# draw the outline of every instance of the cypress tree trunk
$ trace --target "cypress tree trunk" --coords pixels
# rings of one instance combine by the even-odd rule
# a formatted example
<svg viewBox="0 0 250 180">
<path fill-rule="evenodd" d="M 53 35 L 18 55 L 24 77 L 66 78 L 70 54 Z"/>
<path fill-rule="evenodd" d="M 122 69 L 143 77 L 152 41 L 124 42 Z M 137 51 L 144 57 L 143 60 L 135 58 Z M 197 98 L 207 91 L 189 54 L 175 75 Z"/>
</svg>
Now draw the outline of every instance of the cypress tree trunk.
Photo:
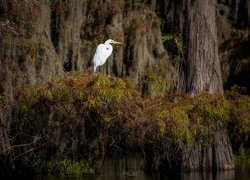
<svg viewBox="0 0 250 180">
<path fill-rule="evenodd" d="M 218 55 L 217 30 L 216 25 L 216 21 L 215 0 L 209 0 L 201 1 L 195 0 L 191 5 L 189 14 L 188 18 L 189 22 L 189 31 L 188 52 L 188 56 L 187 58 L 189 71 L 188 72 L 187 91 L 194 95 L 198 94 L 202 91 L 207 91 L 211 93 L 223 92 L 222 84 L 222 80 L 220 67 Z"/>
<path fill-rule="evenodd" d="M 223 93 L 222 80 L 218 54 L 217 32 L 216 21 L 216 4 L 215 0 L 192 0 L 188 3 L 189 7 L 187 23 L 189 25 L 187 43 L 187 55 L 185 65 L 185 71 L 180 72 L 180 81 L 186 83 L 179 88 L 183 92 L 188 92 L 194 96 L 204 91 L 211 93 Z M 202 141 L 197 142 L 194 146 L 188 149 L 184 149 L 182 153 L 182 169 L 185 170 L 206 169 L 225 170 L 234 168 L 234 164 L 233 159 L 231 146 L 226 129 L 218 129 L 208 146 L 205 146 Z"/>
</svg>

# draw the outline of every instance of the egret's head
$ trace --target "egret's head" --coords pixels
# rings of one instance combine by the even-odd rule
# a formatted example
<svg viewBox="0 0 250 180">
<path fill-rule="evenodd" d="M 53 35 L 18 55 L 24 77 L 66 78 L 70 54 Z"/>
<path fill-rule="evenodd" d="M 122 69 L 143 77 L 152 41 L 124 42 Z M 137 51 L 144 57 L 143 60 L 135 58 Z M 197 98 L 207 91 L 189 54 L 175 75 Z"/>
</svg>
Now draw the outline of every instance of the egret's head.
<svg viewBox="0 0 250 180">
<path fill-rule="evenodd" d="M 104 43 L 107 44 L 123 44 L 121 42 L 115 41 L 111 39 L 109 39 Z"/>
</svg>

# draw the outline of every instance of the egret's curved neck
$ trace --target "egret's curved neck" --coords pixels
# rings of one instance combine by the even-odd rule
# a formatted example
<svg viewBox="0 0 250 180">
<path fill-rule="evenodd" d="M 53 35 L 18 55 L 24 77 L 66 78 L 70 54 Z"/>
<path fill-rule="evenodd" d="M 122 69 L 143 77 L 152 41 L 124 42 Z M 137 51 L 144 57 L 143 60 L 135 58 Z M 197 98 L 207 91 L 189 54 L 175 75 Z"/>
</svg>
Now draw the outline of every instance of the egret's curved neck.
<svg viewBox="0 0 250 180">
<path fill-rule="evenodd" d="M 112 46 L 109 42 L 105 42 L 104 45 L 107 46 L 105 47 L 109 49 L 113 47 Z"/>
<path fill-rule="evenodd" d="M 110 54 L 112 52 L 113 48 L 113 46 L 109 43 L 105 42 L 104 45 L 106 46 L 106 50 L 109 51 L 110 51 Z"/>
<path fill-rule="evenodd" d="M 113 48 L 113 47 L 109 42 L 105 42 L 104 44 L 106 48 L 105 55 L 106 53 L 106 58 L 107 58 L 112 54 Z"/>
</svg>

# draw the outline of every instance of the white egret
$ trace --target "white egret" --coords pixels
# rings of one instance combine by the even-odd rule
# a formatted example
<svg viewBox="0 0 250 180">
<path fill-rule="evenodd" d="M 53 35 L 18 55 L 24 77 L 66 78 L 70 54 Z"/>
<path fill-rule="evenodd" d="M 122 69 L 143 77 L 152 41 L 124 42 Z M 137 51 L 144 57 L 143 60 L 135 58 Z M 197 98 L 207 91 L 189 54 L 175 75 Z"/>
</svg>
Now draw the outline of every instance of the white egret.
<svg viewBox="0 0 250 180">
<path fill-rule="evenodd" d="M 99 44 L 96 49 L 94 56 L 92 60 L 92 64 L 93 72 L 95 73 L 97 68 L 100 66 L 101 66 L 106 62 L 108 57 L 112 54 L 113 48 L 114 47 L 110 44 L 122 44 L 122 43 L 115 41 L 111 39 L 109 39 L 103 44 Z"/>
</svg>

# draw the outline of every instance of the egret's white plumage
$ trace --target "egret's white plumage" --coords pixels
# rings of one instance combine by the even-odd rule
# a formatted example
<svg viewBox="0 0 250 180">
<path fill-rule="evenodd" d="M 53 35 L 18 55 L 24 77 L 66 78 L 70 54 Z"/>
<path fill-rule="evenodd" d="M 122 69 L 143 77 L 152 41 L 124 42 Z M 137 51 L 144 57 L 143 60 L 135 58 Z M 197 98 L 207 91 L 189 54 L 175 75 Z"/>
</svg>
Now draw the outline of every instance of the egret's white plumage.
<svg viewBox="0 0 250 180">
<path fill-rule="evenodd" d="M 96 69 L 100 66 L 101 66 L 106 62 L 108 57 L 112 54 L 113 48 L 114 47 L 110 44 L 122 44 L 119 42 L 115 41 L 111 39 L 107 40 L 104 44 L 99 44 L 96 49 L 96 51 L 92 60 L 93 72 L 96 72 Z"/>
</svg>

